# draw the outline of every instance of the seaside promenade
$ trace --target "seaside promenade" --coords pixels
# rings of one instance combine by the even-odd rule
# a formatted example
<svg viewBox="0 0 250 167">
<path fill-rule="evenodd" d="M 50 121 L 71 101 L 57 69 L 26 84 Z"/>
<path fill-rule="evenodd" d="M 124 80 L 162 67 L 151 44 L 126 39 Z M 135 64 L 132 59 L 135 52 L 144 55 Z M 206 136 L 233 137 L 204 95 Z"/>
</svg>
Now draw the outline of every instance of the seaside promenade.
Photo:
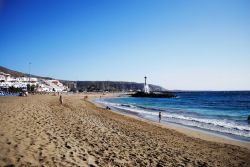
<svg viewBox="0 0 250 167">
<path fill-rule="evenodd" d="M 156 124 L 115 113 L 111 111 L 100 108 L 85 100 L 83 95 L 74 95 L 64 96 L 64 101 L 63 105 L 59 104 L 59 96 L 43 95 L 32 95 L 27 97 L 0 97 L 0 166 L 12 165 L 17 166 L 120 166 L 204 166 L 220 166 L 231 167 L 235 166 L 246 167 L 250 165 L 250 149 L 234 145 L 203 140 L 198 138 L 191 137 L 176 131 Z"/>
</svg>

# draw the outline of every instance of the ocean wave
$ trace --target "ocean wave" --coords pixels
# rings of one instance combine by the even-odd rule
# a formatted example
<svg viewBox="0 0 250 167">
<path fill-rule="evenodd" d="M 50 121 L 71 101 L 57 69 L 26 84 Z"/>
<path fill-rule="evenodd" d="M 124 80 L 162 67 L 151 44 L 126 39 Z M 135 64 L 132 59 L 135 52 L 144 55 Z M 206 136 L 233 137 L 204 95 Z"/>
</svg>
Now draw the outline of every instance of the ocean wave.
<svg viewBox="0 0 250 167">
<path fill-rule="evenodd" d="M 167 111 L 164 109 L 158 108 L 148 107 L 137 105 L 133 105 L 133 107 L 143 109 L 154 111 Z"/>
<path fill-rule="evenodd" d="M 158 119 L 158 112 L 154 112 L 157 111 L 165 111 L 161 113 L 163 118 L 164 119 L 168 122 L 176 123 L 188 126 L 197 127 L 203 129 L 215 131 L 230 134 L 241 136 L 245 137 L 250 138 L 250 126 L 246 125 L 242 125 L 238 124 L 234 121 L 226 119 L 217 119 L 199 118 L 193 117 L 189 115 L 185 115 L 180 113 L 169 112 L 165 110 L 149 107 L 142 106 L 138 105 L 124 104 L 113 103 L 105 101 L 97 101 L 102 104 L 113 107 L 119 110 L 125 110 L 139 114 L 143 117 L 150 117 L 154 119 Z"/>
</svg>

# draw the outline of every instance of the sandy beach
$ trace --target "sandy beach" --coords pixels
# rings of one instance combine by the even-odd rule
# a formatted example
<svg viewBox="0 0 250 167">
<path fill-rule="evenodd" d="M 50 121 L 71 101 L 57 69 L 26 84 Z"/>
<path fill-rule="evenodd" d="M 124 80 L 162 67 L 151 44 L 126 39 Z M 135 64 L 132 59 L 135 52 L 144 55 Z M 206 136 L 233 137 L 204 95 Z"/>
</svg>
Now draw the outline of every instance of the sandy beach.
<svg viewBox="0 0 250 167">
<path fill-rule="evenodd" d="M 64 96 L 64 104 L 60 105 L 58 96 L 46 95 L 32 95 L 28 97 L 0 97 L 0 166 L 5 166 L 9 165 L 18 166 L 159 166 L 222 166 L 229 167 L 234 166 L 247 167 L 250 163 L 250 152 L 249 145 L 243 144 L 239 142 L 234 142 L 214 137 L 207 137 L 197 132 L 189 133 L 190 131 L 177 128 L 169 127 L 119 114 L 101 108 L 84 99 L 84 95 L 72 95 Z M 92 98 L 96 96 L 92 94 Z"/>
</svg>

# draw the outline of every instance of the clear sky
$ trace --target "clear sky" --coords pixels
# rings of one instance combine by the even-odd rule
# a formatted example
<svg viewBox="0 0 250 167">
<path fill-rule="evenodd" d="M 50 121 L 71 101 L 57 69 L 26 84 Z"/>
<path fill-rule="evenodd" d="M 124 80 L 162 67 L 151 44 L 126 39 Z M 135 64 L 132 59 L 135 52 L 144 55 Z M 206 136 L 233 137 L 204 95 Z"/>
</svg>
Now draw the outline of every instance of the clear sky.
<svg viewBox="0 0 250 167">
<path fill-rule="evenodd" d="M 71 80 L 109 80 L 142 82 L 146 74 L 150 83 L 160 85 L 168 89 L 197 90 L 250 90 L 250 0 L 244 0 L 134 0 L 85 0 L 79 1 L 69 0 L 65 1 L 61 0 L 56 1 L 44 0 L 21 0 L 17 1 L 9 0 L 0 0 L 0 65 L 23 72 L 28 72 L 28 63 L 31 62 L 31 73 L 33 74 Z"/>
</svg>

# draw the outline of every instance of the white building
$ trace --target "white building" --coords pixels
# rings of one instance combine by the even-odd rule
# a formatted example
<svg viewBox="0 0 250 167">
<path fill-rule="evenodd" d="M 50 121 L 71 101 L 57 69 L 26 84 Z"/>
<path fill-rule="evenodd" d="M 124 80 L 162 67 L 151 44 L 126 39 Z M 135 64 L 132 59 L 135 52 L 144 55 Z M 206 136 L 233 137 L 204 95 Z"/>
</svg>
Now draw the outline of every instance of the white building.
<svg viewBox="0 0 250 167">
<path fill-rule="evenodd" d="M 63 92 L 68 91 L 68 87 L 64 86 L 60 81 L 56 80 L 43 80 L 45 79 L 41 80 L 40 79 L 39 84 L 37 90 L 37 91 L 42 92 Z"/>
<path fill-rule="evenodd" d="M 5 80 L 6 80 L 4 75 L 0 75 L 0 82 L 5 82 Z"/>
<path fill-rule="evenodd" d="M 5 74 L 7 73 L 0 72 L 0 88 L 8 88 L 14 86 L 12 87 L 18 88 L 27 89 L 27 85 L 34 85 L 37 89 L 37 91 L 42 92 L 61 92 L 68 91 L 68 87 L 64 86 L 60 81 L 56 80 L 48 80 L 42 79 L 38 80 L 38 78 L 30 77 L 11 77 L 10 74 Z"/>
<path fill-rule="evenodd" d="M 67 90 L 67 86 L 66 88 L 62 83 L 59 82 L 61 81 L 55 80 L 45 80 L 46 84 L 48 84 L 52 89 L 53 90 L 56 92 L 62 92 Z"/>
<path fill-rule="evenodd" d="M 3 72 L 0 72 L 0 80 L 1 82 L 5 82 L 9 80 L 10 80 L 11 76 L 10 78 L 10 74 L 7 74 Z"/>
<path fill-rule="evenodd" d="M 38 82 L 38 79 L 33 77 L 28 78 L 30 77 L 18 77 L 14 79 L 19 82 L 32 82 L 30 83 Z"/>
</svg>

